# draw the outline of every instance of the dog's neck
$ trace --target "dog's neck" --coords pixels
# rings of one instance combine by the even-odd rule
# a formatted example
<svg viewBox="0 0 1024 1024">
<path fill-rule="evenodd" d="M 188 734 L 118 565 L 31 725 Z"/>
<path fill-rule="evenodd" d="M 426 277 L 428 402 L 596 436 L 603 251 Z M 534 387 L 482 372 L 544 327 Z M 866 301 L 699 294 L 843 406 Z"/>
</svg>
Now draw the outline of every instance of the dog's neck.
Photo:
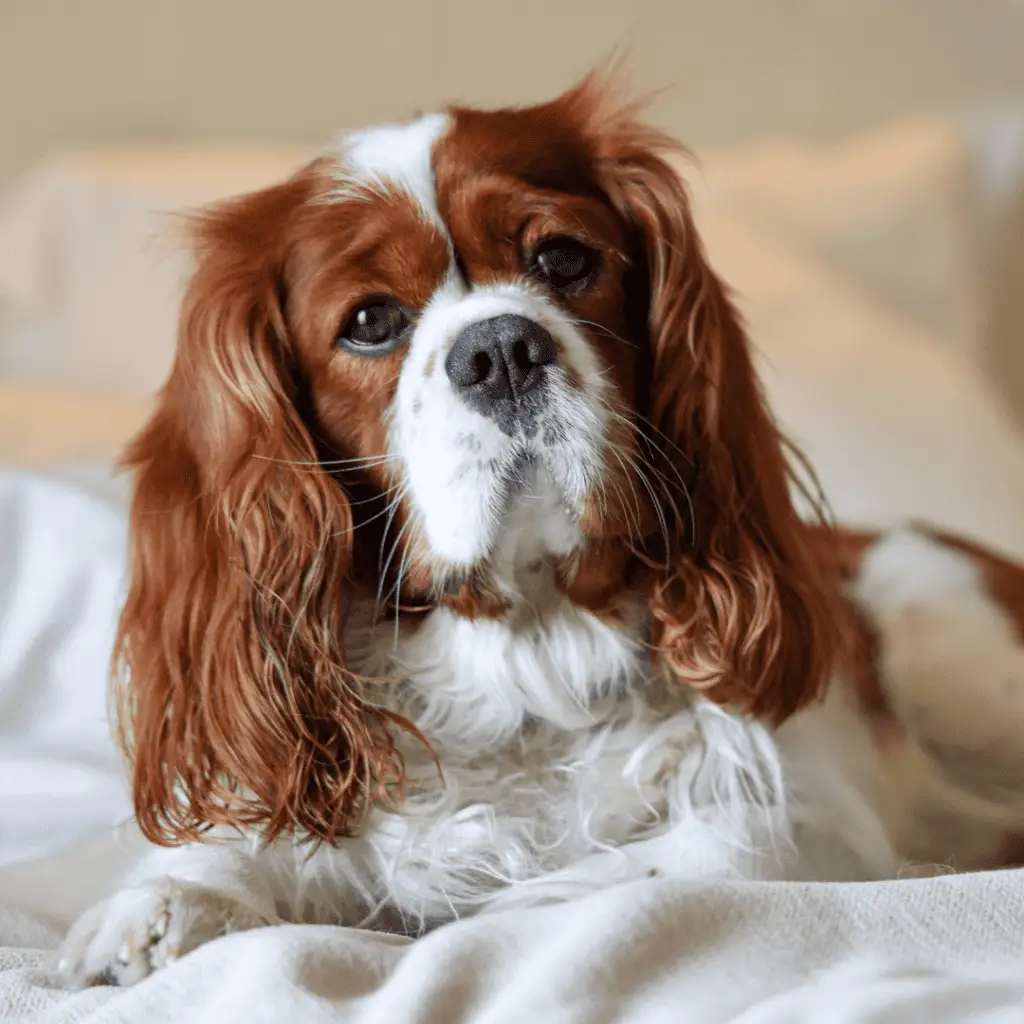
<svg viewBox="0 0 1024 1024">
<path fill-rule="evenodd" d="M 402 677 L 402 708 L 434 743 L 446 741 L 485 747 L 512 737 L 525 723 L 547 722 L 564 729 L 588 728 L 600 719 L 613 695 L 627 692 L 651 674 L 648 640 L 648 614 L 643 600 L 624 586 L 622 556 L 629 554 L 628 546 L 584 538 L 580 519 L 542 476 L 530 477 L 504 504 L 500 535 L 488 556 L 462 584 L 419 604 L 419 614 L 380 623 L 374 628 L 367 674 Z"/>
<path fill-rule="evenodd" d="M 628 691 L 651 674 L 646 638 L 646 613 L 639 600 L 616 622 L 602 619 L 549 588 L 542 608 L 518 601 L 513 613 L 499 618 L 469 618 L 448 607 L 437 607 L 406 622 L 379 621 L 366 630 L 351 663 L 370 677 L 399 677 L 404 681 L 394 692 L 398 710 L 414 721 L 432 743 L 487 748 L 511 739 L 526 721 L 544 721 L 566 729 L 590 728 L 599 720 L 610 696 Z"/>
</svg>

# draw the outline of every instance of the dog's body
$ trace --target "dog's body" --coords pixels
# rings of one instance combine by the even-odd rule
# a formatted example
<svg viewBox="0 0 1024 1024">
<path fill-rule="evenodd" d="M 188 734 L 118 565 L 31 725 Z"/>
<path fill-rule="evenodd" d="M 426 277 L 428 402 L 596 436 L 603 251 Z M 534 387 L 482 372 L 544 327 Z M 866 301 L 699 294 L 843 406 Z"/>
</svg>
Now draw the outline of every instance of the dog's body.
<svg viewBox="0 0 1024 1024">
<path fill-rule="evenodd" d="M 1024 714 L 1024 652 L 1010 590 L 993 584 L 992 564 L 1021 581 L 1017 568 L 912 529 L 854 540 L 801 523 L 791 505 L 780 437 L 757 391 L 740 322 L 697 245 L 681 185 L 655 153 L 666 141 L 612 111 L 592 81 L 550 105 L 512 113 L 463 111 L 349 137 L 334 165 L 321 160 L 285 185 L 227 207 L 203 226 L 202 262 L 185 307 L 179 358 L 154 420 L 129 454 L 140 475 L 133 509 L 134 573 L 120 633 L 122 723 L 133 759 L 137 818 L 150 839 L 187 845 L 155 852 L 123 890 L 79 919 L 61 950 L 67 980 L 132 982 L 223 932 L 288 919 L 393 928 L 414 934 L 471 912 L 571 898 L 620 881 L 651 876 L 835 880 L 895 877 L 904 865 L 994 866 L 1007 836 L 1024 829 L 1024 791 L 1018 793 Z M 865 677 L 885 696 L 885 716 L 865 696 Z"/>
<path fill-rule="evenodd" d="M 80 919 L 64 947 L 65 968 L 79 982 L 99 976 L 127 985 L 224 932 L 285 920 L 387 928 L 414 934 L 466 914 L 578 897 L 619 882 L 658 876 L 697 880 L 734 879 L 871 880 L 924 871 L 1000 866 L 1007 837 L 1024 830 L 1024 754 L 1019 726 L 1024 719 L 1024 644 L 1013 620 L 1020 610 L 999 603 L 976 560 L 920 532 L 901 530 L 872 541 L 851 581 L 854 597 L 877 639 L 877 680 L 889 706 L 875 715 L 850 677 L 837 677 L 824 702 L 799 713 L 775 730 L 677 688 L 667 688 L 649 665 L 640 636 L 611 635 L 594 623 L 566 621 L 555 636 L 471 626 L 440 609 L 411 643 L 394 651 L 390 622 L 369 646 L 408 674 L 398 705 L 430 738 L 444 778 L 421 746 L 409 744 L 410 797 L 399 813 L 374 810 L 358 835 L 312 851 L 281 840 L 267 846 L 224 830 L 209 843 L 153 851 L 121 892 Z M 615 693 L 568 709 L 580 722 L 569 728 L 538 719 L 505 733 L 497 722 L 461 721 L 457 694 L 437 694 L 475 669 L 515 693 L 551 673 L 587 682 L 588 663 L 593 680 L 601 681 L 608 663 L 617 665 Z"/>
</svg>

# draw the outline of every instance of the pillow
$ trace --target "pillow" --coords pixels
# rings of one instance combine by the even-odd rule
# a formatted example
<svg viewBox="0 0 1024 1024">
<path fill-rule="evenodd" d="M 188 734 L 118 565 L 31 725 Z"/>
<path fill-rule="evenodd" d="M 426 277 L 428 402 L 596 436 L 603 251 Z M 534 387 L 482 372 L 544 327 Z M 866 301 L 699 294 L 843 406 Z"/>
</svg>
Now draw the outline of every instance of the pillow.
<svg viewBox="0 0 1024 1024">
<path fill-rule="evenodd" d="M 0 467 L 40 468 L 85 463 L 109 465 L 117 459 L 127 442 L 141 427 L 150 409 L 152 401 L 94 392 L 28 385 L 20 382 L 0 380 Z"/>
<path fill-rule="evenodd" d="M 720 205 L 765 234 L 779 237 L 819 259 L 885 303 L 890 310 L 921 324 L 943 343 L 966 353 L 973 352 L 981 326 L 981 287 L 974 233 L 979 219 L 974 198 L 975 167 L 967 133 L 943 121 L 920 121 L 897 125 L 828 147 L 780 141 L 752 144 L 731 152 L 711 153 L 683 173 L 690 179 L 698 205 Z"/>
<path fill-rule="evenodd" d="M 700 224 L 713 264 L 736 289 L 749 326 L 767 395 L 786 432 L 811 459 L 837 518 L 848 523 L 880 526 L 921 518 L 974 537 L 1018 558 L 1024 558 L 1024 437 L 1012 416 L 965 357 L 942 349 L 922 328 L 887 311 L 799 252 L 760 234 L 722 209 L 701 210 Z"/>
<path fill-rule="evenodd" d="M 136 396 L 150 394 L 165 380 L 173 354 L 179 297 L 191 263 L 180 233 L 181 213 L 227 196 L 263 186 L 290 174 L 307 155 L 304 150 L 272 149 L 134 150 L 79 154 L 46 165 L 15 198 L 0 221 L 0 374 Z"/>
</svg>

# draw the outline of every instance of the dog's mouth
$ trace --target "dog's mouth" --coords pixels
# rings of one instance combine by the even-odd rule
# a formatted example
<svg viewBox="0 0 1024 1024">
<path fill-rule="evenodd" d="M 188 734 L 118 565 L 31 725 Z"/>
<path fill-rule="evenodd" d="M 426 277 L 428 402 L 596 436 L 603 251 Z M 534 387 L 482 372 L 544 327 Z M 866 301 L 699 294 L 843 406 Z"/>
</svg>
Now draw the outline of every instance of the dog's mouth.
<svg viewBox="0 0 1024 1024">
<path fill-rule="evenodd" d="M 541 481 L 546 475 L 543 456 L 531 446 L 523 444 L 515 444 L 504 458 L 495 460 L 493 481 L 495 494 L 491 512 L 499 521 L 503 521 L 510 507 L 521 495 L 528 494 L 542 486 Z"/>
<path fill-rule="evenodd" d="M 518 423 L 510 434 L 499 430 L 493 423 L 459 415 L 456 408 L 414 431 L 406 424 L 395 443 L 402 460 L 410 524 L 407 536 L 416 536 L 421 565 L 429 566 L 431 575 L 447 579 L 493 567 L 503 579 L 517 572 L 523 559 L 559 558 L 578 546 L 583 522 L 605 475 L 605 424 L 596 403 L 577 390 L 539 387 L 529 394 L 545 397 L 533 421 Z"/>
<path fill-rule="evenodd" d="M 580 525 L 585 505 L 567 491 L 561 465 L 549 454 L 526 448 L 512 454 L 496 472 L 495 485 L 488 513 L 494 523 L 490 545 L 479 566 L 507 580 L 519 577 L 530 565 L 564 557 L 576 549 L 582 541 Z"/>
<path fill-rule="evenodd" d="M 551 438 L 561 438 L 565 433 L 549 428 L 547 444 L 538 432 L 529 437 L 521 436 L 513 440 L 501 457 L 492 459 L 490 465 L 492 472 L 489 491 L 492 496 L 487 511 L 500 531 L 508 529 L 513 518 L 521 529 L 526 529 L 531 515 L 542 521 L 548 519 L 555 510 L 576 523 L 581 519 L 585 505 L 585 491 L 572 477 L 582 475 L 583 467 L 578 464 L 572 465 L 558 440 L 551 442 Z"/>
</svg>

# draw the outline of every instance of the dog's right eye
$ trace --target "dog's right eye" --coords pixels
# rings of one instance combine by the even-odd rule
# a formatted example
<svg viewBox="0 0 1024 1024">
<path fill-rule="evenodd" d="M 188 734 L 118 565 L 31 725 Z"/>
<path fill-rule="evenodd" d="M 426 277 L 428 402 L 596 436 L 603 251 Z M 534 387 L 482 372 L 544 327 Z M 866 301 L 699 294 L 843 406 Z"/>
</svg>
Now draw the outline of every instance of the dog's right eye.
<svg viewBox="0 0 1024 1024">
<path fill-rule="evenodd" d="M 599 268 L 601 261 L 600 253 L 579 240 L 568 236 L 557 236 L 545 240 L 536 248 L 532 259 L 534 271 L 556 290 L 570 293 L 580 290 L 586 286 Z"/>
<path fill-rule="evenodd" d="M 345 349 L 362 355 L 377 356 L 391 352 L 405 339 L 411 322 L 404 310 L 392 299 L 372 299 L 356 308 L 340 333 L 338 343 Z"/>
</svg>

